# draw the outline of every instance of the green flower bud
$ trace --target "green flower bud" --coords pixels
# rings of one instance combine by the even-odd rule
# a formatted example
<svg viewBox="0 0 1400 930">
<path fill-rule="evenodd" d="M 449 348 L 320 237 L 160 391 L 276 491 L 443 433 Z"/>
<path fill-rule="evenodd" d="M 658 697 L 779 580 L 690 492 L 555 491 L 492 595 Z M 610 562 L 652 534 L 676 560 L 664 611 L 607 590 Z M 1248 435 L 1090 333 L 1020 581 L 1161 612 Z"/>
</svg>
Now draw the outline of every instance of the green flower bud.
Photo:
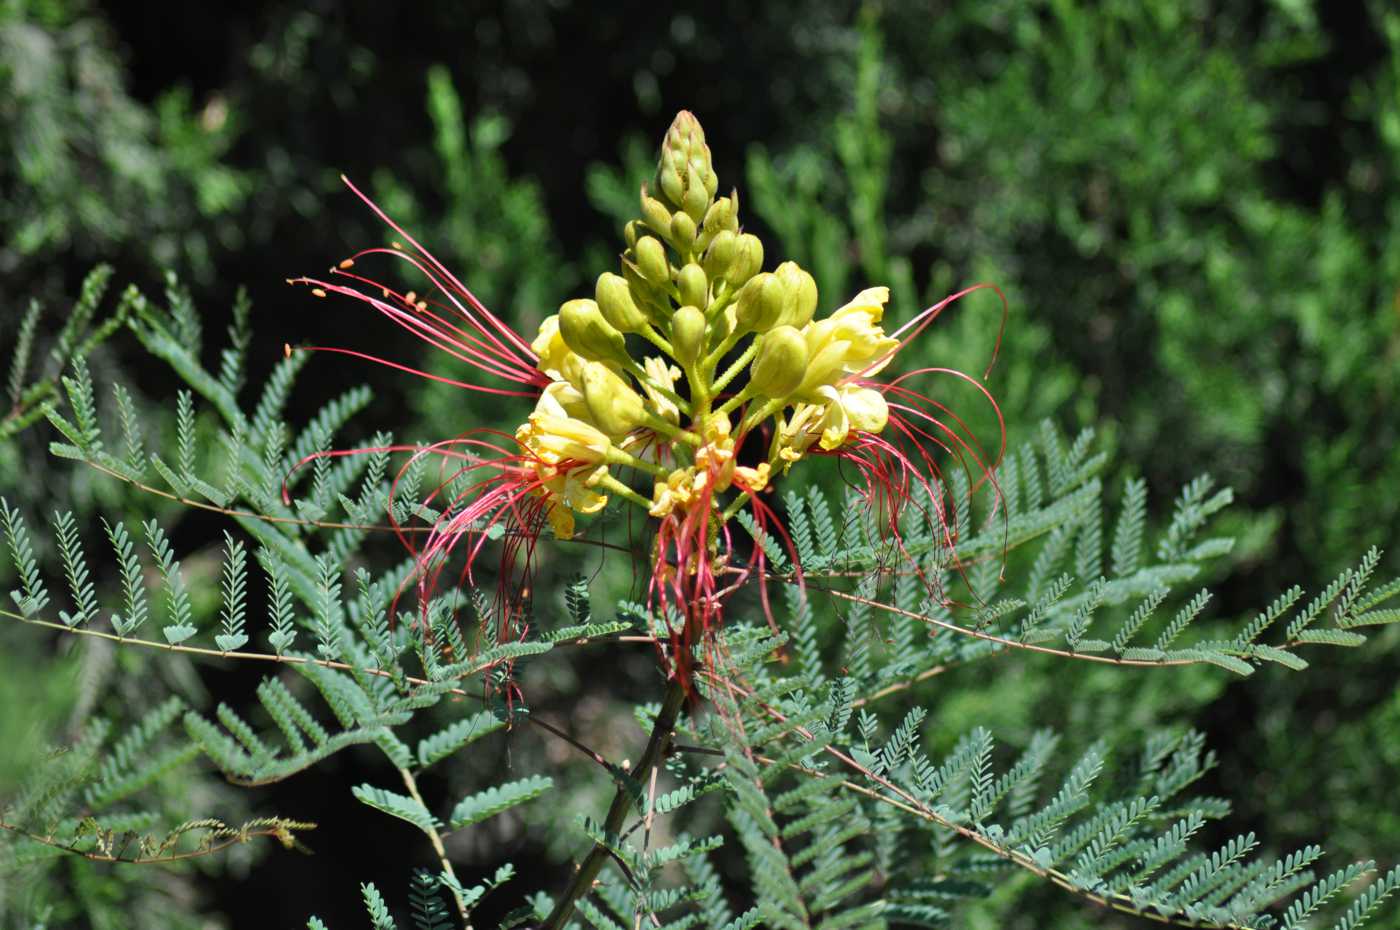
<svg viewBox="0 0 1400 930">
<path fill-rule="evenodd" d="M 811 320 L 817 306 L 818 298 L 816 283 L 812 276 L 794 262 L 789 261 L 781 264 L 774 273 L 782 282 L 786 292 L 786 300 L 782 316 L 778 321 L 779 324 L 801 327 Z"/>
<path fill-rule="evenodd" d="M 642 218 L 646 225 L 656 232 L 663 235 L 670 230 L 671 213 L 660 201 L 653 197 L 649 196 L 647 187 L 643 184 L 641 196 L 641 208 Z"/>
<path fill-rule="evenodd" d="M 700 173 L 691 165 L 688 170 L 686 186 L 681 204 L 686 213 L 697 223 L 702 220 L 710 205 L 710 193 L 707 189 Z"/>
<path fill-rule="evenodd" d="M 703 267 L 707 275 L 712 278 L 722 278 L 737 253 L 737 236 L 729 230 L 721 230 L 713 239 L 706 250 L 703 263 Z"/>
<path fill-rule="evenodd" d="M 688 304 L 677 309 L 671 320 L 671 341 L 675 359 L 683 365 L 690 365 L 700 356 L 705 344 L 707 324 L 705 314 L 696 306 Z"/>
<path fill-rule="evenodd" d="M 773 277 L 771 273 L 763 272 L 750 279 L 739 292 L 735 305 L 737 324 L 746 332 L 755 331 L 763 318 L 760 296 L 767 281 Z"/>
<path fill-rule="evenodd" d="M 596 426 L 610 436 L 619 436 L 632 431 L 645 422 L 645 405 L 641 396 L 620 376 L 599 362 L 590 362 L 584 368 L 582 375 L 582 391 L 587 408 Z"/>
<path fill-rule="evenodd" d="M 651 284 L 664 285 L 670 283 L 670 270 L 665 248 L 659 240 L 650 236 L 644 236 L 638 240 L 635 250 L 637 267 L 642 276 Z"/>
<path fill-rule="evenodd" d="M 606 271 L 598 277 L 595 287 L 595 296 L 597 304 L 605 320 L 614 327 L 623 332 L 639 332 L 647 321 L 645 313 L 636 305 L 627 282 L 623 277 Z"/>
<path fill-rule="evenodd" d="M 726 280 L 733 286 L 738 287 L 746 282 L 761 270 L 764 256 L 762 242 L 754 234 L 744 233 L 737 238 L 735 255 L 726 273 Z"/>
<path fill-rule="evenodd" d="M 694 263 L 688 263 L 679 273 L 677 283 L 680 294 L 681 303 L 703 308 L 708 305 L 708 279 L 700 266 Z"/>
<path fill-rule="evenodd" d="M 672 166 L 684 180 L 687 166 L 693 164 L 701 178 L 713 172 L 710 152 L 706 144 L 703 130 L 693 114 L 682 110 L 674 119 L 663 140 L 660 163 L 662 167 Z"/>
<path fill-rule="evenodd" d="M 683 176 L 688 159 L 687 155 L 688 143 L 677 136 L 676 147 L 665 148 L 659 168 L 668 167 L 676 171 L 676 173 Z"/>
<path fill-rule="evenodd" d="M 753 328 L 757 332 L 765 332 L 778 325 L 782 320 L 790 297 L 787 285 L 775 274 L 770 274 L 757 292 L 757 314 Z"/>
<path fill-rule="evenodd" d="M 670 203 L 678 206 L 682 205 L 685 192 L 684 182 L 680 173 L 673 165 L 663 164 L 658 173 L 658 187 Z"/>
<path fill-rule="evenodd" d="M 559 313 L 560 334 L 568 348 L 583 358 L 598 361 L 624 361 L 628 358 L 623 335 L 605 320 L 596 302 L 588 299 L 575 299 L 567 302 L 561 306 Z"/>
<path fill-rule="evenodd" d="M 635 303 L 654 324 L 663 321 L 669 316 L 671 308 L 667 295 L 662 289 L 643 278 L 635 264 L 624 258 L 622 265 L 622 273 Z"/>
<path fill-rule="evenodd" d="M 696 225 L 689 215 L 679 211 L 672 218 L 670 229 L 671 241 L 679 252 L 690 252 L 695 244 L 696 236 Z"/>
<path fill-rule="evenodd" d="M 733 217 L 733 203 L 729 197 L 722 197 L 715 200 L 706 213 L 703 222 L 704 229 L 712 236 L 724 229 L 732 229 L 729 224 L 729 220 Z"/>
<path fill-rule="evenodd" d="M 708 153 L 707 149 L 705 159 L 703 164 L 703 168 L 697 166 L 697 171 L 700 175 L 703 184 L 706 191 L 707 202 L 714 197 L 717 191 L 718 183 L 718 179 L 717 175 L 709 164 Z"/>
<path fill-rule="evenodd" d="M 763 336 L 756 356 L 750 368 L 750 384 L 762 396 L 776 400 L 784 399 L 793 393 L 804 380 L 808 364 L 808 352 L 805 339 L 798 330 L 790 326 L 778 326 Z"/>
</svg>

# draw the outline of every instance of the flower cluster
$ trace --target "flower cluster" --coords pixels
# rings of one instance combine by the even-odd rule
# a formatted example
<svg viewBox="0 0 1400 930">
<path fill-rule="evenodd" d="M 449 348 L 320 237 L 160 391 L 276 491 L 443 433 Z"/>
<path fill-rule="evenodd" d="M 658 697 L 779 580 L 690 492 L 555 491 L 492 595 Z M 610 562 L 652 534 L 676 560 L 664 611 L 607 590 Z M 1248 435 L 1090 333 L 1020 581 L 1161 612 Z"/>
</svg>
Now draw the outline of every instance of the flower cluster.
<svg viewBox="0 0 1400 930">
<path fill-rule="evenodd" d="M 890 418 L 884 395 L 861 381 L 885 368 L 899 345 L 880 326 L 888 289 L 870 288 L 824 319 L 814 319 L 820 300 L 813 277 L 793 261 L 763 272 L 763 242 L 739 226 L 737 192 L 716 198 L 718 184 L 701 126 L 683 111 L 667 132 L 654 185 L 642 188 L 641 217 L 627 224 L 620 273 L 606 272 L 597 279 L 593 297 L 569 301 L 545 321 L 532 345 L 540 371 L 553 380 L 516 436 L 534 463 L 553 528 L 563 538 L 573 534 L 574 513 L 594 513 L 618 487 L 608 466 L 628 465 L 654 478 L 648 514 L 664 520 L 703 505 L 720 524 L 733 514 L 720 508 L 718 495 L 733 489 L 752 497 L 816 445 L 825 452 L 838 451 L 856 436 L 880 434 Z M 753 465 L 739 465 L 737 449 L 756 430 L 769 435 L 766 452 Z"/>
<path fill-rule="evenodd" d="M 597 277 L 592 296 L 570 300 L 546 318 L 529 344 L 479 302 L 446 268 L 381 213 L 410 246 L 367 250 L 332 269 L 333 282 L 299 278 L 321 296 L 334 292 L 353 296 L 463 362 L 519 386 L 515 389 L 451 381 L 466 388 L 535 398 L 535 407 L 506 443 L 469 434 L 416 452 L 458 456 L 460 465 L 435 494 L 466 474 L 479 478 L 447 506 L 420 554 L 424 578 L 436 579 L 438 562 L 468 538 L 466 575 L 488 532 L 499 524 L 527 539 L 526 561 L 545 522 L 561 540 L 574 537 L 578 515 L 597 514 L 615 497 L 654 518 L 652 594 L 666 620 L 674 668 L 683 676 L 693 648 L 712 631 L 720 610 L 718 577 L 728 571 L 742 578 L 765 563 L 761 544 L 743 565 L 732 564 L 731 520 L 747 507 L 755 527 L 787 538 L 777 515 L 762 499 L 771 482 L 809 454 L 839 455 L 863 475 L 863 492 L 897 542 L 901 511 L 912 502 L 941 512 L 940 476 L 932 453 L 971 454 L 984 475 L 991 471 L 983 456 L 946 422 L 941 405 L 903 385 L 908 375 L 885 383 L 875 381 L 904 343 L 935 318 L 953 297 L 924 311 L 892 335 L 881 324 L 889 289 L 873 286 L 821 319 L 814 276 L 790 260 L 766 272 L 763 242 L 740 225 L 738 191 L 722 196 L 701 126 L 689 112 L 681 112 L 665 134 L 655 178 L 641 189 L 639 217 L 625 225 L 620 267 Z M 394 291 L 353 271 L 357 259 L 376 252 L 405 260 L 428 278 L 433 298 Z M 330 349 L 405 368 L 357 351 Z M 516 549 L 507 545 L 503 561 L 515 559 Z"/>
</svg>

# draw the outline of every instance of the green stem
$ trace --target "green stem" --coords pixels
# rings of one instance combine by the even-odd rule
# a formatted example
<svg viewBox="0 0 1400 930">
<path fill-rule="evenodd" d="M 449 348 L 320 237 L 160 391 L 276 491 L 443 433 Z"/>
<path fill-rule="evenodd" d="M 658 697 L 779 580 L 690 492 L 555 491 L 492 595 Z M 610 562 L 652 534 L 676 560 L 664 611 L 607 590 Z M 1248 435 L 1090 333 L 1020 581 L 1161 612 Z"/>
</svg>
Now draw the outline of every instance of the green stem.
<svg viewBox="0 0 1400 930">
<path fill-rule="evenodd" d="M 737 514 L 748 501 L 751 495 L 747 492 L 741 492 L 739 496 L 721 513 L 721 524 L 726 523 Z"/>
<path fill-rule="evenodd" d="M 670 473 L 664 468 L 656 464 L 642 459 L 616 447 L 611 447 L 607 456 L 609 464 L 617 464 L 636 468 L 657 477 L 666 478 Z"/>
<path fill-rule="evenodd" d="M 741 435 L 774 413 L 781 410 L 787 403 L 787 399 L 771 400 L 748 412 L 735 432 Z"/>
<path fill-rule="evenodd" d="M 712 322 L 720 316 L 728 305 L 732 302 L 737 291 L 729 287 L 728 283 L 722 283 L 706 312 L 707 320 Z"/>
<path fill-rule="evenodd" d="M 447 855 L 442 838 L 437 829 L 430 825 L 425 831 L 442 867 L 444 873 L 452 879 L 455 884 L 459 884 L 452 865 Z M 398 768 L 410 796 L 424 809 L 427 809 L 417 785 L 416 780 L 408 768 Z M 465 930 L 472 930 L 469 913 L 465 901 L 456 891 L 452 890 L 452 896 L 455 902 Z"/>
<path fill-rule="evenodd" d="M 749 364 L 757 353 L 757 343 L 756 339 L 714 383 L 713 389 L 716 394 L 723 390 L 739 373 L 743 368 Z"/>
<path fill-rule="evenodd" d="M 672 439 L 683 441 L 697 448 L 703 444 L 699 436 L 692 432 L 678 427 L 658 415 L 646 410 L 644 414 L 646 424 L 655 431 L 667 436 Z"/>
<path fill-rule="evenodd" d="M 753 396 L 751 386 L 746 385 L 741 391 L 732 397 L 718 408 L 716 412 L 720 414 L 726 414 L 748 400 Z"/>
<path fill-rule="evenodd" d="M 683 366 L 684 373 L 690 388 L 693 404 L 692 419 L 697 422 L 702 421 L 709 413 L 710 402 L 712 397 L 710 389 L 701 376 L 701 369 L 696 364 L 692 364 Z"/>
<path fill-rule="evenodd" d="M 663 760 L 670 743 L 684 703 L 685 691 L 679 680 L 673 679 L 668 687 L 645 749 L 642 755 L 629 774 L 634 781 L 640 782 L 647 779 L 651 771 Z M 541 930 L 561 930 L 572 915 L 579 899 L 588 893 L 602 867 L 611 854 L 605 846 L 596 843 L 579 865 L 577 872 L 549 915 L 541 925 Z M 619 785 L 600 831 L 606 837 L 619 835 L 631 805 L 631 797 L 625 787 Z"/>
<path fill-rule="evenodd" d="M 726 337 L 716 349 L 705 357 L 704 364 L 707 369 L 713 370 L 726 354 L 731 351 L 749 332 L 737 329 Z"/>
<path fill-rule="evenodd" d="M 664 338 L 649 322 L 645 322 L 639 333 L 650 342 L 668 356 L 673 356 L 674 351 L 669 341 Z"/>
<path fill-rule="evenodd" d="M 609 475 L 605 475 L 598 481 L 598 485 L 619 496 L 641 507 L 646 510 L 650 510 L 652 503 L 649 499 L 643 497 L 621 482 Z"/>
</svg>

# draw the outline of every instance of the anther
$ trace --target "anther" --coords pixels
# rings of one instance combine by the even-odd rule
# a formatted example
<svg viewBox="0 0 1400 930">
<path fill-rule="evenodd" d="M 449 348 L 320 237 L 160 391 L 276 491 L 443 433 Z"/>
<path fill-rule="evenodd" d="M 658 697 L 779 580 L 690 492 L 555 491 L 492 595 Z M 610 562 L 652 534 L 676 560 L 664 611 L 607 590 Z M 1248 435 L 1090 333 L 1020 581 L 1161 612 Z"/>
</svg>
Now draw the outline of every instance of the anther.
<svg viewBox="0 0 1400 930">
<path fill-rule="evenodd" d="M 318 287 L 312 289 L 312 294 L 317 297 L 322 298 L 326 297 L 326 291 L 323 289 Z"/>
<path fill-rule="evenodd" d="M 354 263 L 352 259 L 347 258 L 341 261 L 338 267 L 341 269 L 348 269 L 352 267 Z"/>
</svg>

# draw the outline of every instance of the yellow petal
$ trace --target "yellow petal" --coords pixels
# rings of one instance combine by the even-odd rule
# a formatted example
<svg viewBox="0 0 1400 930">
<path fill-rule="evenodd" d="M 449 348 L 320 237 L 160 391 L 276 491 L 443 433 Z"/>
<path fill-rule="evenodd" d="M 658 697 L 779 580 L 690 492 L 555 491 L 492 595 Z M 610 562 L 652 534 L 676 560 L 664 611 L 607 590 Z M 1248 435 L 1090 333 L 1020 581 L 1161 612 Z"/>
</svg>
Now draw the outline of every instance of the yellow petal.
<svg viewBox="0 0 1400 930">
<path fill-rule="evenodd" d="M 883 395 L 875 389 L 849 387 L 842 390 L 840 401 L 850 421 L 851 428 L 873 433 L 877 433 L 883 430 L 888 421 L 888 406 Z"/>
</svg>

